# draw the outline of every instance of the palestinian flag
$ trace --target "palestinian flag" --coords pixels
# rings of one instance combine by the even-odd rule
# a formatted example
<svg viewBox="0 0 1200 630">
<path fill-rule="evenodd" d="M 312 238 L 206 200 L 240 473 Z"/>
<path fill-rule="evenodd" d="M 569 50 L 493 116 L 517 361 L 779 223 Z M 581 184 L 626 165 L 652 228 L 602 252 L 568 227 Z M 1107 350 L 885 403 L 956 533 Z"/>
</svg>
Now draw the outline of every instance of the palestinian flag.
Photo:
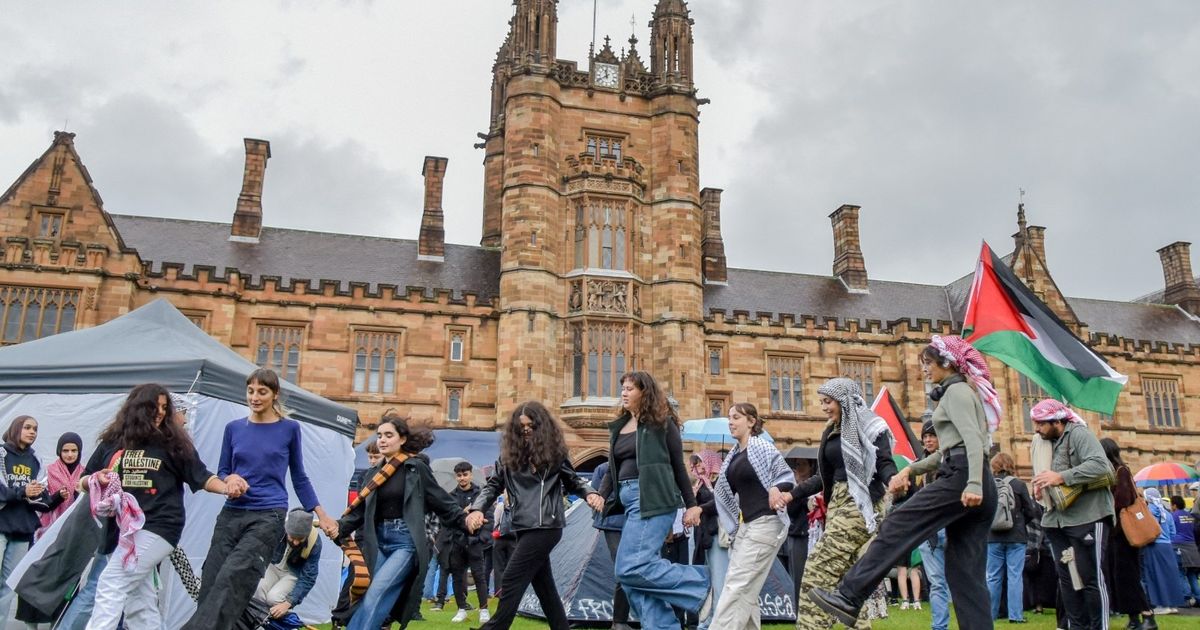
<svg viewBox="0 0 1200 630">
<path fill-rule="evenodd" d="M 1118 373 L 1074 335 L 1046 304 L 1039 300 L 993 252 L 984 242 L 975 274 L 964 319 L 963 336 L 981 352 L 993 356 L 1037 383 L 1052 397 L 1077 407 L 1110 414 L 1114 411 L 1119 393 L 1129 378 Z"/>
<path fill-rule="evenodd" d="M 870 408 L 878 415 L 884 419 L 895 439 L 895 444 L 892 450 L 894 455 L 902 455 L 912 462 L 921 458 L 917 455 L 923 452 L 919 441 L 912 431 L 902 411 L 886 387 L 883 387 Z"/>
</svg>

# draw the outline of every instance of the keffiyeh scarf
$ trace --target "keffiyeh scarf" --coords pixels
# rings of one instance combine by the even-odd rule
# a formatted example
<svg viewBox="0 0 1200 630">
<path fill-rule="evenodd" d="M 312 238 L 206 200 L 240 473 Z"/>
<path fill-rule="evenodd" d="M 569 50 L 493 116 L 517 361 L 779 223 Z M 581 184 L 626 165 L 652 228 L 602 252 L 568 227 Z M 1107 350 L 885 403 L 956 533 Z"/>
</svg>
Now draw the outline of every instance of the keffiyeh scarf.
<svg viewBox="0 0 1200 630">
<path fill-rule="evenodd" d="M 982 354 L 968 342 L 957 336 L 945 336 L 933 335 L 931 344 L 939 353 L 941 357 L 957 366 L 959 370 L 975 387 L 984 407 L 989 434 L 997 429 L 1002 412 L 1002 408 L 998 394 L 991 382 L 990 370 Z"/>
<path fill-rule="evenodd" d="M 61 459 L 57 459 L 47 467 L 47 489 L 52 497 L 63 489 L 68 490 L 68 496 L 59 506 L 50 511 L 42 513 L 39 517 L 41 525 L 37 532 L 35 537 L 40 537 L 70 506 L 75 500 L 79 483 L 84 467 L 80 465 L 76 465 L 74 473 L 70 471 Z"/>
<path fill-rule="evenodd" d="M 693 472 L 696 476 L 696 481 L 693 487 L 693 492 L 696 493 L 701 485 L 712 489 L 712 482 L 709 480 L 712 474 L 721 470 L 723 461 L 719 455 L 710 449 L 706 449 L 696 454 L 700 459 L 699 463 L 693 467 Z"/>
<path fill-rule="evenodd" d="M 143 528 L 146 519 L 135 497 L 123 491 L 119 474 L 114 471 L 95 473 L 88 477 L 89 497 L 92 517 L 113 517 L 119 529 L 118 548 L 121 552 L 122 566 L 127 570 L 133 570 L 137 563 L 137 553 L 134 537 L 135 533 Z M 103 487 L 100 483 L 101 474 L 107 477 L 108 481 Z"/>
<path fill-rule="evenodd" d="M 1036 422 L 1061 421 L 1074 422 L 1080 424 L 1085 424 L 1084 420 L 1068 406 L 1056 400 L 1050 399 L 1044 399 L 1033 406 L 1030 413 L 1032 420 Z"/>
<path fill-rule="evenodd" d="M 745 449 L 747 457 L 763 487 L 768 489 L 783 483 L 795 483 L 794 475 L 777 449 L 770 443 L 758 436 L 750 436 Z M 731 539 L 735 536 L 739 526 L 740 509 L 735 494 L 727 480 L 727 469 L 734 456 L 742 451 L 740 443 L 735 445 L 724 461 L 714 491 L 719 523 Z M 786 530 L 790 523 L 786 509 L 776 511 Z"/>
<path fill-rule="evenodd" d="M 858 384 L 851 379 L 840 377 L 829 380 L 818 389 L 818 393 L 838 402 L 841 410 L 840 428 L 844 466 L 846 471 L 849 494 L 861 512 L 869 532 L 875 532 L 877 520 L 874 505 L 870 497 L 869 484 L 875 475 L 877 450 L 875 443 L 881 433 L 887 433 L 890 443 L 894 445 L 894 438 L 890 432 L 885 421 L 871 410 L 862 396 Z"/>
</svg>

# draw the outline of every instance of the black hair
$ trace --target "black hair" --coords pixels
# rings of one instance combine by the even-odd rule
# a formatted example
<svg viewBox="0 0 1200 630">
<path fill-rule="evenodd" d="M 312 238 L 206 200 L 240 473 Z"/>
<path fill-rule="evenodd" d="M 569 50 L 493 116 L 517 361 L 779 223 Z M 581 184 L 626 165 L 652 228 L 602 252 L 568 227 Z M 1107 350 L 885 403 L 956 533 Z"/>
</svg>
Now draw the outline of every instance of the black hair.
<svg viewBox="0 0 1200 630">
<path fill-rule="evenodd" d="M 1183 497 L 1178 495 L 1173 495 L 1170 499 L 1173 509 L 1180 510 L 1186 509 L 1186 505 Z"/>
<path fill-rule="evenodd" d="M 464 461 L 456 463 L 453 469 L 455 473 L 471 472 L 473 470 L 473 466 L 468 462 Z"/>
</svg>

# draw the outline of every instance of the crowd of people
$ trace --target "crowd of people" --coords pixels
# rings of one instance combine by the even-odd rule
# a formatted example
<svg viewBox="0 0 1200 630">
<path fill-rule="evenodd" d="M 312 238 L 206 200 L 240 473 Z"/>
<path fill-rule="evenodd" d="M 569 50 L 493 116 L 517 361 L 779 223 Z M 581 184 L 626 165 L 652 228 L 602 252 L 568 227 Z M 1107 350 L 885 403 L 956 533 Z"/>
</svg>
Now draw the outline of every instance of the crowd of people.
<svg viewBox="0 0 1200 630">
<path fill-rule="evenodd" d="M 594 513 L 613 565 L 612 628 L 624 630 L 635 620 L 644 628 L 757 629 L 761 624 L 760 591 L 778 559 L 792 577 L 797 629 L 870 628 L 871 621 L 887 615 L 888 575 L 895 567 L 902 608 L 920 608 L 925 577 L 934 630 L 946 630 L 953 605 L 960 628 L 991 628 L 996 618 L 1022 624 L 1026 609 L 1056 608 L 1059 629 L 1105 629 L 1109 613 L 1128 615 L 1130 628 L 1157 628 L 1156 617 L 1200 600 L 1200 554 L 1194 529 L 1197 509 L 1175 495 L 1167 507 L 1154 487 L 1139 493 L 1113 439 L 1098 439 L 1070 407 L 1050 399 L 1033 406 L 1032 477 L 1022 481 L 1012 453 L 999 452 L 990 439 L 1002 413 L 985 359 L 961 337 L 935 336 L 919 357 L 936 407 L 922 429 L 923 457 L 898 468 L 893 434 L 850 378 L 831 378 L 816 390 L 826 421 L 814 457 L 787 459 L 763 435 L 765 422 L 753 404 L 740 401 L 729 410 L 730 451 L 685 454 L 679 416 L 653 375 L 637 371 L 621 376 L 620 410 L 608 428 L 608 459 L 586 480 L 572 467 L 561 424 L 544 404 L 533 400 L 517 406 L 501 429 L 499 461 L 480 486 L 469 463 L 454 467 L 456 486 L 449 492 L 437 483 L 424 452 L 434 441 L 431 429 L 389 412 L 379 422 L 363 485 L 338 519 L 321 506 L 305 469 L 299 424 L 285 416 L 277 374 L 262 368 L 246 378 L 247 416 L 226 424 L 215 474 L 201 459 L 186 430 L 189 401 L 153 383 L 135 387 L 94 446 L 65 432 L 45 473 L 35 451 L 39 423 L 28 414 L 12 419 L 0 451 L 0 626 L 6 624 L 14 593 L 5 582 L 26 551 L 78 502 L 106 528 L 94 542 L 60 537 L 78 569 L 68 595 L 49 610 L 18 597 L 17 620 L 75 630 L 162 629 L 158 568 L 169 561 L 197 605 L 184 630 L 230 630 L 251 617 L 254 627 L 295 628 L 302 624 L 294 612 L 317 582 L 323 535 L 343 550 L 345 571 L 334 623 L 352 630 L 375 630 L 418 620 L 423 597 L 443 608 L 452 586 L 458 622 L 469 621 L 468 572 L 473 580 L 482 629 L 509 629 L 530 586 L 550 629 L 570 628 L 550 558 L 562 538 L 570 497 L 581 498 Z M 185 524 L 184 489 L 225 496 L 198 579 L 178 544 Z M 1143 509 L 1158 529 L 1150 534 L 1121 527 L 1127 512 Z M 288 482 L 300 505 L 289 506 Z"/>
</svg>

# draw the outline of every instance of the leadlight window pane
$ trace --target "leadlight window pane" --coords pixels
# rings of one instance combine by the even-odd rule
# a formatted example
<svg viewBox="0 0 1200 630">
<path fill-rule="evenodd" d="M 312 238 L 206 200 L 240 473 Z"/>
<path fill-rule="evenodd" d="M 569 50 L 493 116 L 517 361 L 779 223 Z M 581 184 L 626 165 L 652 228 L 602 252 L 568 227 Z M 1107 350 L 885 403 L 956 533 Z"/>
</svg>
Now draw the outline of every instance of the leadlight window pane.
<svg viewBox="0 0 1200 630">
<path fill-rule="evenodd" d="M 711 348 L 709 352 L 709 370 L 711 375 L 718 376 L 721 374 L 721 350 L 716 348 Z"/>
<path fill-rule="evenodd" d="M 1048 397 L 1045 391 L 1035 382 L 1023 374 L 1019 374 L 1018 379 L 1024 427 L 1026 431 L 1032 433 L 1034 429 L 1031 416 L 1032 407 L 1043 399 Z"/>
<path fill-rule="evenodd" d="M 614 396 L 612 385 L 613 376 L 612 371 L 612 353 L 607 351 L 602 354 L 602 396 Z"/>
<path fill-rule="evenodd" d="M 769 387 L 772 410 L 786 412 L 803 412 L 803 392 L 802 359 L 783 357 L 770 357 L 769 362 Z"/>
<path fill-rule="evenodd" d="M 605 269 L 613 269 L 613 231 L 611 227 L 605 227 L 602 232 L 603 237 L 601 266 Z"/>
<path fill-rule="evenodd" d="M 461 409 L 462 389 L 450 389 L 448 395 L 448 399 L 447 420 L 456 422 L 461 420 Z"/>
<path fill-rule="evenodd" d="M 358 392 L 365 392 L 367 367 L 367 355 L 365 349 L 359 347 L 355 357 L 355 367 L 353 381 L 353 391 Z"/>
<path fill-rule="evenodd" d="M 41 315 L 41 306 L 35 298 L 27 304 L 24 320 L 24 331 L 22 337 L 22 341 L 30 341 L 38 338 L 38 327 Z"/>
<path fill-rule="evenodd" d="M 370 393 L 378 393 L 380 390 L 381 355 L 378 349 L 371 351 L 370 358 L 370 364 L 369 389 Z"/>
<path fill-rule="evenodd" d="M 598 356 L 597 352 L 593 351 L 588 353 L 588 396 L 594 396 L 598 395 Z"/>
<path fill-rule="evenodd" d="M 450 359 L 452 361 L 462 361 L 463 359 L 464 338 L 462 334 L 454 334 L 451 336 Z"/>
<path fill-rule="evenodd" d="M 383 389 L 384 393 L 395 393 L 396 352 L 389 350 L 385 356 L 383 377 L 384 381 Z"/>
</svg>

